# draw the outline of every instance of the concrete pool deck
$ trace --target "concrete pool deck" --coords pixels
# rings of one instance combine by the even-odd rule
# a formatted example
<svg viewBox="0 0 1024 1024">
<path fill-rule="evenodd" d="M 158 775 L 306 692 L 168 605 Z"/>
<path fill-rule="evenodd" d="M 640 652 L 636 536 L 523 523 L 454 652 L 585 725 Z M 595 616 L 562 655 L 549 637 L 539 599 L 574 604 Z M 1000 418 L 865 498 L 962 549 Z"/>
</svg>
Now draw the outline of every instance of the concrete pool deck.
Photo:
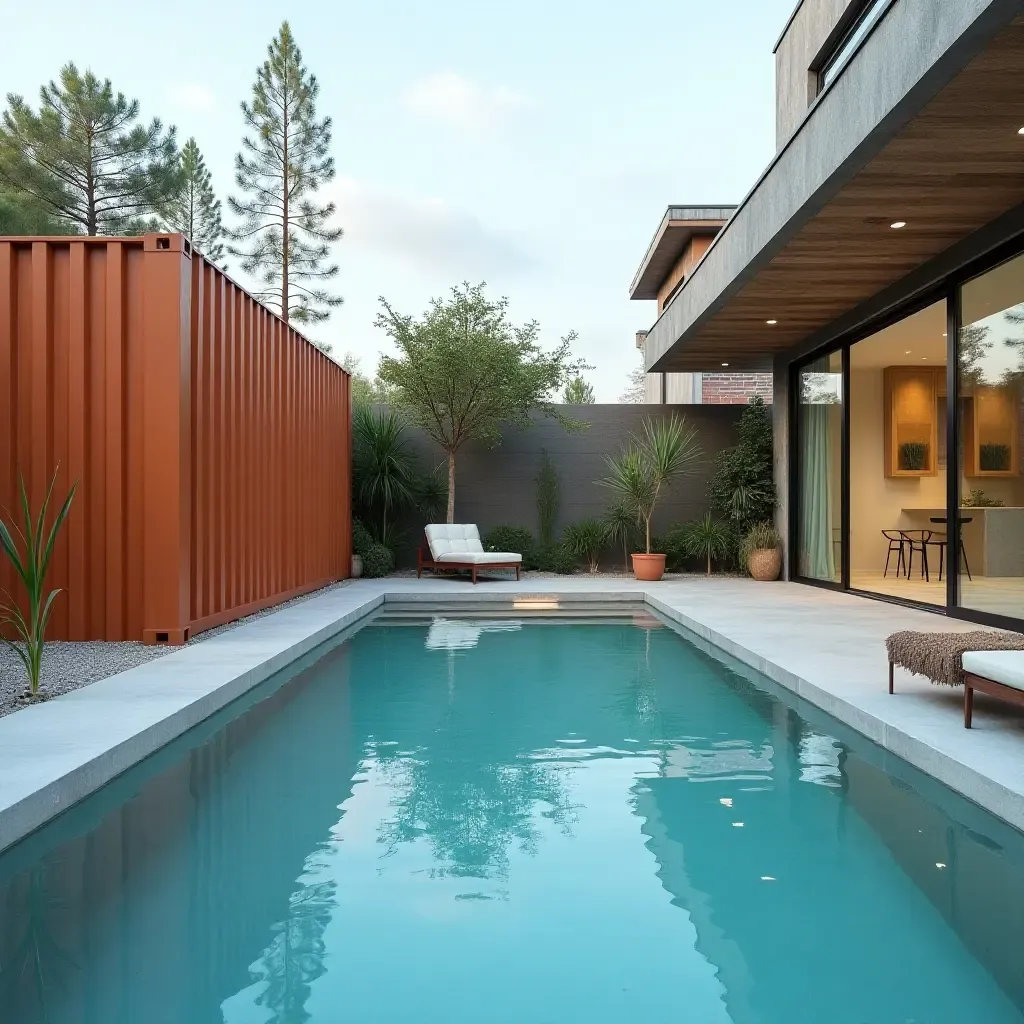
<svg viewBox="0 0 1024 1024">
<path fill-rule="evenodd" d="M 962 690 L 935 686 L 899 670 L 895 695 L 888 695 L 884 637 L 896 629 L 962 631 L 979 628 L 973 624 L 935 614 L 795 584 L 759 584 L 746 579 L 688 578 L 650 584 L 619 578 L 578 576 L 471 584 L 457 580 L 400 578 L 360 581 L 248 623 L 135 668 L 0 719 L 0 849 L 8 847 L 135 764 L 388 601 L 450 606 L 535 597 L 547 602 L 644 600 L 656 611 L 803 698 L 1006 821 L 1024 831 L 1024 716 L 1010 706 L 977 697 L 973 730 L 962 728 Z"/>
</svg>

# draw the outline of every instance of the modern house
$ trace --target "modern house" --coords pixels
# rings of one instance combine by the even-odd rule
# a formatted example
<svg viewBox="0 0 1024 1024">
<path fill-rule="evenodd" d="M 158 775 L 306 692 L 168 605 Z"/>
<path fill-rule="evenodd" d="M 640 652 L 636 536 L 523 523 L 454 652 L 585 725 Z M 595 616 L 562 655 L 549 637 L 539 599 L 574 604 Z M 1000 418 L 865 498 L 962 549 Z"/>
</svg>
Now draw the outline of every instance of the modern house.
<svg viewBox="0 0 1024 1024">
<path fill-rule="evenodd" d="M 666 374 L 745 370 L 773 372 L 778 523 L 787 541 L 788 576 L 801 582 L 940 609 L 967 619 L 1019 628 L 1024 624 L 1024 479 L 1021 474 L 1024 361 L 1024 2 L 1010 0 L 801 0 L 775 48 L 777 152 L 764 172 L 666 302 L 644 343 L 647 370 Z"/>
<path fill-rule="evenodd" d="M 697 207 L 669 205 L 630 287 L 631 300 L 655 300 L 658 317 L 677 293 L 736 207 L 732 206 Z M 760 395 L 767 403 L 772 401 L 772 381 L 770 373 L 722 370 L 716 372 L 648 373 L 646 377 L 645 404 L 745 404 L 755 395 Z M 636 333 L 636 345 L 643 353 L 648 332 L 644 330 Z"/>
</svg>

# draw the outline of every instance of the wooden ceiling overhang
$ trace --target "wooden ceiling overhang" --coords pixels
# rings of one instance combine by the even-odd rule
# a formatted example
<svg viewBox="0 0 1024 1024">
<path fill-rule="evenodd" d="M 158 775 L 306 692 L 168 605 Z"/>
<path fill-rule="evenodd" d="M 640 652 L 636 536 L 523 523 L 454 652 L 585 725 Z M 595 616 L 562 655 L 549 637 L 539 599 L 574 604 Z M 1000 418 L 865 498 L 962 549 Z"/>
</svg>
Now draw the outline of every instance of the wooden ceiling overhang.
<svg viewBox="0 0 1024 1024">
<path fill-rule="evenodd" d="M 1018 17 L 1003 29 L 868 162 L 798 225 L 788 224 L 788 238 L 772 256 L 735 282 L 674 341 L 653 367 L 661 371 L 708 371 L 727 361 L 733 366 L 764 366 L 773 354 L 792 347 L 1024 200 L 1024 78 L 1024 17 Z M 895 230 L 891 225 L 903 221 L 907 226 Z M 726 242 L 727 231 L 715 243 Z"/>
</svg>

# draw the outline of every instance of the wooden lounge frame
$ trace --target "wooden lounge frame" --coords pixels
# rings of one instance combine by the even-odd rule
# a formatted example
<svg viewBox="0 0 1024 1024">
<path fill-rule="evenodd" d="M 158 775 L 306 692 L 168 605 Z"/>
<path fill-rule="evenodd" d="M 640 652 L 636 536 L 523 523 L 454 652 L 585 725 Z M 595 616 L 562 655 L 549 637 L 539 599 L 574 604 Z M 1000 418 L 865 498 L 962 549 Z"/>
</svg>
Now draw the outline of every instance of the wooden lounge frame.
<svg viewBox="0 0 1024 1024">
<path fill-rule="evenodd" d="M 1024 691 L 1015 688 L 985 677 L 965 672 L 964 677 L 965 692 L 964 707 L 964 728 L 971 728 L 973 709 L 973 701 L 974 689 L 1015 705 L 1024 706 Z"/>
<path fill-rule="evenodd" d="M 507 569 L 515 569 L 517 582 L 520 578 L 521 561 L 509 562 L 493 562 L 481 563 L 446 561 L 440 562 L 434 560 L 428 546 L 420 545 L 417 552 L 417 578 L 420 578 L 424 569 L 429 569 L 435 572 L 449 570 L 469 570 L 471 574 L 473 585 L 477 583 L 478 570 Z"/>
</svg>

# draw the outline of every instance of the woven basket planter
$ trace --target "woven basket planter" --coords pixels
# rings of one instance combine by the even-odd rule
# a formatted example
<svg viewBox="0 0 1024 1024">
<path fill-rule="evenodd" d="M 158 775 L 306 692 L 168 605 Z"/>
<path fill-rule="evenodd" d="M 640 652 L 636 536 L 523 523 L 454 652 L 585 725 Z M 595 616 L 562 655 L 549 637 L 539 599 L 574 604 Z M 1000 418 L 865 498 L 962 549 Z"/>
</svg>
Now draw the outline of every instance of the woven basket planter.
<svg viewBox="0 0 1024 1024">
<path fill-rule="evenodd" d="M 763 548 L 752 551 L 748 558 L 748 569 L 753 579 L 766 582 L 778 580 L 782 565 L 782 551 L 778 548 Z"/>
</svg>

